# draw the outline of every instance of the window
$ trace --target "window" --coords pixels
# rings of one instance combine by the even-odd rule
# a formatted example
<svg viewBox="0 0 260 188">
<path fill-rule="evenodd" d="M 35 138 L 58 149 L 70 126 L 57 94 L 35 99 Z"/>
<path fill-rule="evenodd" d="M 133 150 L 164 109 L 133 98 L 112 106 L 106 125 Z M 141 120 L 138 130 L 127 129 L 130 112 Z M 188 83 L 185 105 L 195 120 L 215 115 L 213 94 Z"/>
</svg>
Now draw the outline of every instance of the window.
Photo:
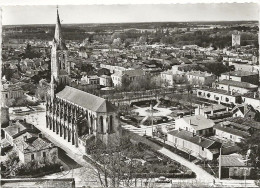
<svg viewBox="0 0 260 188">
<path fill-rule="evenodd" d="M 202 151 L 204 151 L 204 147 L 202 147 Z"/>
<path fill-rule="evenodd" d="M 46 156 L 46 152 L 43 152 L 42 154 L 45 159 Z"/>
<path fill-rule="evenodd" d="M 230 135 L 231 140 L 232 139 L 232 135 Z"/>
<path fill-rule="evenodd" d="M 32 160 L 36 159 L 34 158 L 34 154 L 31 154 L 31 160 Z"/>
</svg>

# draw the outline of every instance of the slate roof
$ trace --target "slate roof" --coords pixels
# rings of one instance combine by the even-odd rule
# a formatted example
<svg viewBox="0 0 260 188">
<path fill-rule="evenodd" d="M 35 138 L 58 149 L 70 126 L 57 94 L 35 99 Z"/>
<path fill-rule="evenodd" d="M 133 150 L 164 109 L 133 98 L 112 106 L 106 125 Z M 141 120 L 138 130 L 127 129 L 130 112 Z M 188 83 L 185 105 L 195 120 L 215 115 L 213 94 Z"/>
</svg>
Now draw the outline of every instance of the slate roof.
<svg viewBox="0 0 260 188">
<path fill-rule="evenodd" d="M 190 121 L 191 122 L 191 126 L 196 130 L 201 130 L 211 128 L 214 126 L 214 121 L 211 120 L 206 118 L 202 115 L 196 115 L 194 116 L 188 116 L 183 118 L 184 122 L 185 121 L 188 125 Z"/>
<path fill-rule="evenodd" d="M 259 86 L 255 85 L 245 82 L 242 82 L 230 80 L 223 79 L 225 80 L 220 81 L 219 84 L 234 86 L 236 87 L 250 89 L 257 89 L 258 87 Z"/>
<path fill-rule="evenodd" d="M 178 131 L 180 130 L 172 130 L 174 131 L 169 131 L 168 134 L 169 134 L 182 139 L 188 141 L 205 148 L 211 148 L 209 147 L 216 143 L 216 141 L 203 137 L 196 135 L 192 135 L 194 134 L 188 131 L 182 130 Z"/>
<path fill-rule="evenodd" d="M 88 93 L 69 86 L 66 86 L 63 90 L 56 94 L 56 96 L 62 99 L 75 104 L 82 107 L 95 112 L 104 112 L 102 113 L 108 112 L 112 112 L 116 111 L 115 107 L 109 102 L 106 100 L 97 96 L 93 95 Z"/>
</svg>

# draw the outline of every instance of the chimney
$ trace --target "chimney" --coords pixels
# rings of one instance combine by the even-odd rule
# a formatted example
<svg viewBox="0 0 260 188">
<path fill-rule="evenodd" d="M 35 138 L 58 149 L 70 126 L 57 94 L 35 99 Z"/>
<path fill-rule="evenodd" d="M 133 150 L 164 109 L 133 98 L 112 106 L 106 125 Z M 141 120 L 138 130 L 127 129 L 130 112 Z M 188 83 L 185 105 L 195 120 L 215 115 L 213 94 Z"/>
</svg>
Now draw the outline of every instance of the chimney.
<svg viewBox="0 0 260 188">
<path fill-rule="evenodd" d="M 233 90 L 232 91 L 231 89 L 230 94 L 233 95 Z"/>
<path fill-rule="evenodd" d="M 229 110 L 229 108 L 227 106 L 226 109 L 227 113 Z"/>
<path fill-rule="evenodd" d="M 256 98 L 256 92 L 254 92 L 254 98 Z"/>
<path fill-rule="evenodd" d="M 24 118 L 24 122 L 26 123 L 26 118 Z"/>
<path fill-rule="evenodd" d="M 196 135 L 194 131 L 193 133 L 193 137 Z"/>
<path fill-rule="evenodd" d="M 25 142 L 27 141 L 27 136 L 25 136 L 23 137 Z"/>
<path fill-rule="evenodd" d="M 20 127 L 18 127 L 18 134 L 20 131 Z"/>
<path fill-rule="evenodd" d="M 202 140 L 200 136 L 199 137 L 199 142 L 200 144 Z"/>
<path fill-rule="evenodd" d="M 191 125 L 191 118 L 189 121 L 189 125 Z"/>
<path fill-rule="evenodd" d="M 38 136 L 38 138 L 42 138 L 43 137 L 42 133 L 39 133 Z"/>
</svg>

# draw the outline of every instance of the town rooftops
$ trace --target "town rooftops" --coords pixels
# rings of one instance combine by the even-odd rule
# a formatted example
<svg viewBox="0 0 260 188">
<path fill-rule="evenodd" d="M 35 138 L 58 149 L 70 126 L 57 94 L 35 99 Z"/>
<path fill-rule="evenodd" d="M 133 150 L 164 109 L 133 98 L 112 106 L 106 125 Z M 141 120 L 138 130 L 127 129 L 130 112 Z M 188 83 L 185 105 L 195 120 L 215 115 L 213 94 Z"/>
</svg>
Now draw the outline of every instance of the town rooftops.
<svg viewBox="0 0 260 188">
<path fill-rule="evenodd" d="M 186 123 L 191 125 L 195 130 L 201 130 L 211 128 L 214 126 L 214 121 L 211 120 L 206 118 L 202 115 L 194 115 L 196 116 L 192 116 L 184 117 L 183 119 Z"/>
<path fill-rule="evenodd" d="M 211 146 L 216 143 L 216 141 L 203 137 L 196 135 L 195 135 L 192 133 L 188 131 L 182 130 L 178 131 L 180 130 L 172 130 L 174 131 L 169 131 L 168 134 L 172 135 L 179 138 L 183 139 L 198 145 L 205 148 L 211 149 Z"/>
<path fill-rule="evenodd" d="M 246 71 L 238 70 L 236 71 L 228 72 L 221 74 L 224 75 L 228 75 L 238 77 L 249 76 L 253 75 L 257 75 L 259 73 Z"/>
<path fill-rule="evenodd" d="M 260 122 L 255 121 L 250 118 L 234 117 L 229 118 L 225 119 L 231 122 L 232 122 L 246 126 L 248 126 L 254 129 L 260 130 Z"/>
<path fill-rule="evenodd" d="M 14 138 L 18 136 L 27 131 L 31 131 L 30 132 L 33 130 L 33 132 L 37 132 L 37 129 L 31 124 L 25 122 L 21 120 L 16 121 L 14 124 L 7 126 L 9 127 L 4 128 L 4 131 L 8 133 L 8 134 Z"/>
<path fill-rule="evenodd" d="M 79 106 L 95 112 L 113 112 L 116 110 L 114 106 L 109 102 L 103 98 L 93 95 L 75 88 L 68 86 L 66 86 L 63 90 L 56 94 L 57 97 Z"/>
<path fill-rule="evenodd" d="M 219 83 L 219 84 L 228 85 L 241 88 L 250 89 L 257 89 L 258 87 L 259 86 L 255 85 L 245 82 L 241 82 L 232 80 L 228 80 L 224 79 L 225 80 L 221 80 Z"/>
<path fill-rule="evenodd" d="M 245 167 L 246 165 L 241 155 L 221 155 L 221 166 L 226 167 Z"/>
</svg>

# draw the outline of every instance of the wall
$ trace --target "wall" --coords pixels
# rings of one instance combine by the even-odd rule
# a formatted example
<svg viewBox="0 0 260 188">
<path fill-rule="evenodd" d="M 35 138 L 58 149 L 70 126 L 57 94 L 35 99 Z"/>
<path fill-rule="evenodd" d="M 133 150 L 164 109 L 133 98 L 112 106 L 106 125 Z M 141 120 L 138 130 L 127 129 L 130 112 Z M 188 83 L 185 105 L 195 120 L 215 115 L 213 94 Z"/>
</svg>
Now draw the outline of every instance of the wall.
<svg viewBox="0 0 260 188">
<path fill-rule="evenodd" d="M 170 134 L 167 134 L 167 141 L 171 142 L 172 143 L 177 145 L 177 149 L 178 148 L 182 150 L 187 153 L 189 153 L 193 156 L 200 158 L 202 157 L 208 159 L 208 160 L 212 160 L 213 159 L 213 155 L 209 150 L 198 145 L 188 141 L 174 136 Z"/>
<path fill-rule="evenodd" d="M 241 139 L 244 139 L 241 137 L 236 135 L 230 134 L 232 133 L 225 132 L 221 130 L 217 129 L 215 129 L 215 135 L 221 138 L 224 138 L 230 140 L 234 142 L 241 142 Z"/>
<path fill-rule="evenodd" d="M 32 152 L 28 153 L 25 153 L 24 156 L 24 163 L 27 163 L 31 161 L 31 154 L 34 154 L 34 159 L 37 160 L 41 160 L 43 156 L 43 152 L 46 152 L 46 158 L 51 161 L 53 161 L 52 158 L 52 156 L 56 156 L 57 160 L 58 158 L 58 149 L 55 147 L 50 149 L 49 148 L 45 149 L 35 152 L 31 153 Z M 19 158 L 20 160 L 20 156 L 19 154 Z"/>
</svg>

